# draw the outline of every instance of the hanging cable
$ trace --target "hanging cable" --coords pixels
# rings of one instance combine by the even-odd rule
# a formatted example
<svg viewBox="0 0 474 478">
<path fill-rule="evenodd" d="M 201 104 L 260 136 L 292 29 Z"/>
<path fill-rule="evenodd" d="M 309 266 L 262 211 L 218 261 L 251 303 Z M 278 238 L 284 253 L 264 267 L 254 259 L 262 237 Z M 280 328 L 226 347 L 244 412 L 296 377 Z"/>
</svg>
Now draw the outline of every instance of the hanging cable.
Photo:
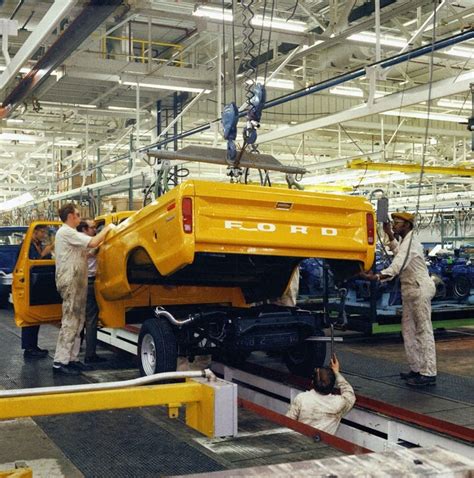
<svg viewBox="0 0 474 478">
<path fill-rule="evenodd" d="M 226 60 L 226 53 L 225 55 L 226 50 L 225 33 L 225 0 L 222 0 L 222 58 L 218 58 L 220 59 L 218 60 L 223 62 L 223 94 L 224 106 L 227 102 L 226 101 L 226 63 L 225 58 Z M 219 105 L 219 108 L 221 108 L 221 105 Z"/>
<path fill-rule="evenodd" d="M 258 75 L 258 71 L 260 63 L 261 51 L 263 43 L 263 33 L 264 29 L 262 24 L 261 31 L 260 29 L 259 46 L 257 60 L 255 71 L 255 75 L 254 82 L 257 83 Z M 265 0 L 264 5 L 262 19 L 263 17 L 263 22 L 265 21 L 267 4 L 267 1 Z"/>
<path fill-rule="evenodd" d="M 233 77 L 233 99 L 235 104 L 237 104 L 237 74 L 236 70 L 235 39 L 235 11 L 234 4 L 235 0 L 233 0 L 231 5 L 233 22 L 232 23 L 232 46 L 231 44 L 232 52 L 232 57 Z"/>
<path fill-rule="evenodd" d="M 286 20 L 287 22 L 291 20 L 294 16 L 296 12 L 298 6 L 299 0 L 296 0 L 295 4 L 292 11 L 290 15 Z"/>
<path fill-rule="evenodd" d="M 275 6 L 276 0 L 272 0 L 272 6 L 270 18 L 270 25 L 268 39 L 268 48 L 270 51 L 272 32 L 272 25 L 274 16 Z M 267 58 L 267 60 L 265 64 L 264 77 L 264 83 L 266 83 L 268 72 L 269 58 Z M 274 56 L 276 57 L 276 51 Z"/>
<path fill-rule="evenodd" d="M 246 94 L 246 99 L 249 106 L 253 95 L 253 87 L 255 83 L 254 77 L 256 69 L 255 68 L 255 57 L 253 53 L 255 45 L 253 38 L 254 32 L 255 30 L 252 23 L 254 16 L 253 8 L 254 0 L 241 0 L 242 12 L 243 36 L 244 58 L 243 64 L 244 72 L 244 87 Z"/>
<path fill-rule="evenodd" d="M 433 22 L 431 48 L 429 59 L 428 97 L 427 100 L 427 116 L 424 141 L 422 153 L 422 156 L 420 172 L 417 189 L 417 200 L 415 210 L 415 221 L 418 216 L 420 206 L 422 185 L 425 171 L 426 153 L 428 143 L 428 139 L 430 116 L 431 106 L 432 84 L 434 65 L 434 50 L 436 35 L 436 13 L 437 1 L 433 0 Z M 397 277 L 398 281 L 407 264 L 411 249 L 414 234 L 414 230 L 412 230 L 405 258 Z M 400 108 L 404 105 L 402 100 Z"/>
</svg>

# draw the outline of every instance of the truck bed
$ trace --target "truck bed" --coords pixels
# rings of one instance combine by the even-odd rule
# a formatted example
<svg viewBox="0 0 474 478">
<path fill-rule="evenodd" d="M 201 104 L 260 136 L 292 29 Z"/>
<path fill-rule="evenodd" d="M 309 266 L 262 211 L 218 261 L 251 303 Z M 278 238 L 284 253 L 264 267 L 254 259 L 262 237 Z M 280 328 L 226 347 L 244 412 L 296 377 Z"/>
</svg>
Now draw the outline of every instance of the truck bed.
<svg viewBox="0 0 474 478">
<path fill-rule="evenodd" d="M 369 202 L 362 198 L 247 185 L 216 183 L 194 180 L 185 182 L 129 218 L 109 234 L 98 255 L 98 268 L 97 289 L 107 301 L 130 298 L 134 285 L 192 286 L 241 288 L 247 303 L 277 297 L 284 291 L 294 269 L 301 260 L 308 257 L 317 257 L 331 260 L 342 273 L 351 274 L 358 270 L 368 269 L 373 261 L 374 245 L 369 229 L 374 227 L 373 211 Z"/>
</svg>

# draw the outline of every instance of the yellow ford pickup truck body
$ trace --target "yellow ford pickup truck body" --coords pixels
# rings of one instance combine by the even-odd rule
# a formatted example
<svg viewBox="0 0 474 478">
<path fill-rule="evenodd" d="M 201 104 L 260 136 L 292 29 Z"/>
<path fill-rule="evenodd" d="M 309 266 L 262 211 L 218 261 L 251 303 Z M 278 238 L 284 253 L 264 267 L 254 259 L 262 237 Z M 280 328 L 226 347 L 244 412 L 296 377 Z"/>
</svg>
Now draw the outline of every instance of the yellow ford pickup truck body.
<svg viewBox="0 0 474 478">
<path fill-rule="evenodd" d="M 363 269 L 368 269 L 373 262 L 374 245 L 368 243 L 367 220 L 373 225 L 373 212 L 370 204 L 361 198 L 279 190 L 254 186 L 216 183 L 200 181 L 187 181 L 130 217 L 109 234 L 98 255 L 97 297 L 101 306 L 101 319 L 108 326 L 123 326 L 125 320 L 123 310 L 141 304 L 160 305 L 204 303 L 226 303 L 238 307 L 266 299 L 274 299 L 284 291 L 296 263 L 303 258 L 312 257 L 358 262 Z M 267 297 L 242 293 L 242 288 L 257 280 L 257 274 L 262 281 L 280 283 Z M 246 259 L 250 256 L 256 260 L 260 255 L 260 271 L 236 269 L 248 269 Z M 285 272 L 283 283 L 272 272 Z M 107 308 L 113 301 L 117 305 L 108 313 Z M 292 266 L 287 271 L 286 262 Z M 148 285 L 145 292 L 142 284 Z"/>
<path fill-rule="evenodd" d="M 173 311 L 180 317 L 187 317 L 190 311 L 229 308 L 240 311 L 277 299 L 283 294 L 298 263 L 304 258 L 315 257 L 327 259 L 341 275 L 349 276 L 372 265 L 375 245 L 373 208 L 364 198 L 235 184 L 188 180 L 121 222 L 109 232 L 97 255 L 96 298 L 99 305 L 101 322 L 107 327 L 122 327 L 127 323 L 144 322 L 151 307 L 160 306 Z M 26 240 L 14 273 L 13 292 L 16 322 L 19 326 L 60 320 L 60 301 L 53 293 L 36 298 L 36 303 L 30 303 L 30 297 L 34 296 L 33 283 L 54 289 L 54 261 L 32 261 L 27 258 Z M 45 269 L 45 281 L 41 281 L 41 267 Z"/>
</svg>

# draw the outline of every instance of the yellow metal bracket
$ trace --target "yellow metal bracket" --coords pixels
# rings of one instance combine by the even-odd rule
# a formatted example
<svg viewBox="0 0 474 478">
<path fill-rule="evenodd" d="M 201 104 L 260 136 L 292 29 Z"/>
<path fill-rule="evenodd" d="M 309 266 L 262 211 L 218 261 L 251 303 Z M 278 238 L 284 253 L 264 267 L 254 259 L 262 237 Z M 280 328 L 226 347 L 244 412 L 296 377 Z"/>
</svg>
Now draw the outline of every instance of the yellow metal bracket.
<svg viewBox="0 0 474 478">
<path fill-rule="evenodd" d="M 22 461 L 15 463 L 15 468 L 8 470 L 0 470 L 0 478 L 33 478 L 33 469 L 27 466 L 26 462 Z"/>
<path fill-rule="evenodd" d="M 182 404 L 180 403 L 172 403 L 168 404 L 168 416 L 173 419 L 178 417 L 179 415 L 179 409 L 181 408 Z"/>
<path fill-rule="evenodd" d="M 178 410 L 182 405 L 186 405 L 186 424 L 209 437 L 232 435 L 236 433 L 236 426 L 218 431 L 215 425 L 215 416 L 218 411 L 217 419 L 222 412 L 221 407 L 231 406 L 226 413 L 232 416 L 236 414 L 237 402 L 228 399 L 229 392 L 236 397 L 235 385 L 221 380 L 210 382 L 204 379 L 190 379 L 184 383 L 152 385 L 106 390 L 76 391 L 67 393 L 33 394 L 35 389 L 29 389 L 26 395 L 3 397 L 0 391 L 0 420 L 24 417 L 75 413 L 163 405 L 169 405 L 169 416 L 175 418 L 178 414 Z M 216 395 L 220 404 L 216 403 Z M 215 435 L 222 432 L 224 435 Z"/>
</svg>

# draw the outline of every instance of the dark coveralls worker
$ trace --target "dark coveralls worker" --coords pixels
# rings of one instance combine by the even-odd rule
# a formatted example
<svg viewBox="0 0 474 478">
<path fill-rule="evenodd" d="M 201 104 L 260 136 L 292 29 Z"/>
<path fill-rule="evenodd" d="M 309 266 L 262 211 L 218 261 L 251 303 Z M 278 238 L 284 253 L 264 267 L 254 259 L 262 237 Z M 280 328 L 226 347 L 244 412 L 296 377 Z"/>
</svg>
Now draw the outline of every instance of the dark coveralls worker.
<svg viewBox="0 0 474 478">
<path fill-rule="evenodd" d="M 85 334 L 86 342 L 86 349 L 84 361 L 86 364 L 91 363 L 99 363 L 107 360 L 103 357 L 96 354 L 97 341 L 97 331 L 99 312 L 98 305 L 96 301 L 94 285 L 97 268 L 97 249 L 89 250 L 87 255 L 88 271 L 88 286 L 86 304 Z M 82 220 L 77 228 L 78 232 L 83 233 L 90 237 L 96 236 L 96 228 L 95 223 L 92 219 Z"/>
<path fill-rule="evenodd" d="M 47 356 L 49 350 L 39 348 L 38 343 L 39 325 L 33 325 L 35 326 L 22 327 L 21 332 L 22 349 L 24 349 L 24 358 L 42 358 Z M 52 258 L 51 254 L 53 247 L 52 245 L 48 245 L 44 246 L 43 243 L 47 234 L 47 226 L 37 226 L 33 232 L 32 243 L 31 241 L 29 252 L 29 259 L 33 260 L 50 259 Z"/>
</svg>

